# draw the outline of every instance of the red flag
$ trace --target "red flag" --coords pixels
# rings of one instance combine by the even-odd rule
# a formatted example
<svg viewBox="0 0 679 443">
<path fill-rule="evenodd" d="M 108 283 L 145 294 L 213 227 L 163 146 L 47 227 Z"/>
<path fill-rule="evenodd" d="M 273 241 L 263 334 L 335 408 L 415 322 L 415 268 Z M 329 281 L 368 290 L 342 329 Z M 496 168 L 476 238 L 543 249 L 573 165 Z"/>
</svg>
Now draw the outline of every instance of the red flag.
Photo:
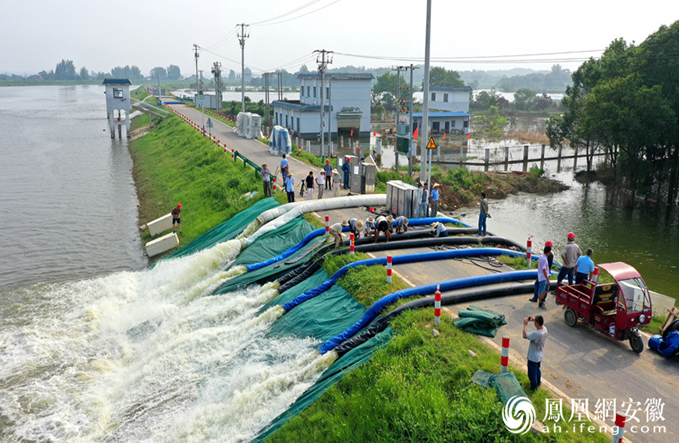
<svg viewBox="0 0 679 443">
<path fill-rule="evenodd" d="M 350 136 L 353 136 L 353 132 L 355 131 L 351 130 L 351 132 Z"/>
<path fill-rule="evenodd" d="M 414 132 L 413 134 L 413 138 L 416 139 L 418 138 L 418 133 L 419 127 L 417 127 Z"/>
<path fill-rule="evenodd" d="M 470 134 L 468 133 L 467 139 L 469 140 L 470 138 Z"/>
<path fill-rule="evenodd" d="M 376 131 L 374 131 L 373 136 L 376 136 Z"/>
<path fill-rule="evenodd" d="M 445 140 L 446 137 L 446 133 L 444 131 L 443 138 L 441 139 Z"/>
</svg>

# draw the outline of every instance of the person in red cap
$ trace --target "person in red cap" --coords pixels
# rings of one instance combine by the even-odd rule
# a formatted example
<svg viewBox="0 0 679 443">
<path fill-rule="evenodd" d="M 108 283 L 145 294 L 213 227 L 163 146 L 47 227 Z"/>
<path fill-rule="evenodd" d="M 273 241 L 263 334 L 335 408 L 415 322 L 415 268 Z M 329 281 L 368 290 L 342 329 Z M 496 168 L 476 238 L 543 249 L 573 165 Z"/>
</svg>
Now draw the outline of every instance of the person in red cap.
<svg viewBox="0 0 679 443">
<path fill-rule="evenodd" d="M 534 297 L 528 300 L 532 302 L 536 302 L 540 301 L 542 305 L 544 303 L 544 299 L 546 296 L 546 292 L 541 298 L 539 292 L 539 279 L 536 279 L 534 286 Z M 551 270 L 554 255 L 551 253 L 547 256 L 548 264 L 548 270 Z M 545 247 L 553 248 L 553 242 L 549 240 L 545 242 Z"/>
<path fill-rule="evenodd" d="M 564 277 L 568 276 L 569 285 L 572 285 L 574 281 L 574 268 L 579 257 L 582 256 L 582 252 L 578 245 L 575 242 L 575 236 L 573 232 L 570 232 L 567 236 L 568 243 L 561 253 L 562 262 L 562 266 L 557 278 L 557 289 Z"/>
<path fill-rule="evenodd" d="M 326 159 L 326 162 L 324 168 L 323 168 L 325 172 L 325 189 L 327 190 L 331 190 L 332 188 L 332 184 L 330 179 L 332 176 L 333 168 L 331 164 L 329 159 Z"/>
<path fill-rule="evenodd" d="M 181 221 L 181 207 L 182 207 L 181 203 L 178 203 L 176 207 L 172 209 L 171 213 L 172 217 L 173 234 L 174 233 L 176 233 L 175 223 L 178 226 L 180 235 L 182 234 Z"/>
</svg>

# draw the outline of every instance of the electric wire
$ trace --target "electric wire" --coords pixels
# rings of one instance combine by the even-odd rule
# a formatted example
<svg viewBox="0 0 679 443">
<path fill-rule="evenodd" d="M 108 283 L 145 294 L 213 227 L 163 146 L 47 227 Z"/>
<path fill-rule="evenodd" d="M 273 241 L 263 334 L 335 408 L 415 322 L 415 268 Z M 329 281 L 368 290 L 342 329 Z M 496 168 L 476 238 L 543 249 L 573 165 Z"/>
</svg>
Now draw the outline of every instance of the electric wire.
<svg viewBox="0 0 679 443">
<path fill-rule="evenodd" d="M 322 10 L 339 2 L 343 0 L 335 0 L 335 1 L 327 5 L 326 5 L 314 10 L 301 15 L 290 18 L 276 22 L 272 23 L 261 24 L 257 26 L 268 26 L 280 24 L 284 23 L 301 18 L 319 11 Z"/>
<path fill-rule="evenodd" d="M 251 26 L 256 26 L 282 18 L 299 11 L 314 4 L 319 2 L 321 0 L 313 0 L 309 2 L 292 10 L 278 16 L 270 18 L 270 19 L 263 20 L 258 22 L 250 23 Z"/>
</svg>

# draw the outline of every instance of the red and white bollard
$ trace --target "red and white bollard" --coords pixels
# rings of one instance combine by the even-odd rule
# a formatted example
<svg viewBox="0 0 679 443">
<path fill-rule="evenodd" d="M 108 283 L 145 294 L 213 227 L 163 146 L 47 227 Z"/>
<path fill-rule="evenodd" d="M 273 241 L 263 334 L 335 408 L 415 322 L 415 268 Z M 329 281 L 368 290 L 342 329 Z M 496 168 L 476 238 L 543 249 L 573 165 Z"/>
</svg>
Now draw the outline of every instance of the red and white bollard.
<svg viewBox="0 0 679 443">
<path fill-rule="evenodd" d="M 615 443 L 622 443 L 623 441 L 624 432 L 626 417 L 620 414 L 616 414 L 615 425 L 612 442 Z"/>
<path fill-rule="evenodd" d="M 593 273 L 592 279 L 593 283 L 597 284 L 598 280 L 599 272 L 599 268 L 597 267 L 595 267 Z"/>
<path fill-rule="evenodd" d="M 352 232 L 350 235 L 350 255 L 353 256 L 354 256 L 355 250 L 355 236 Z"/>
<path fill-rule="evenodd" d="M 390 284 L 392 283 L 392 256 L 387 256 L 387 283 Z"/>
<path fill-rule="evenodd" d="M 228 150 L 228 149 L 224 144 L 224 153 L 227 154 Z"/>
<path fill-rule="evenodd" d="M 235 149 L 230 150 L 232 151 L 232 160 L 235 161 Z"/>
<path fill-rule="evenodd" d="M 526 253 L 527 259 L 527 265 L 530 269 L 531 265 L 532 257 L 531 251 L 532 245 L 532 241 L 530 237 L 529 236 L 527 243 L 527 255 Z"/>
<path fill-rule="evenodd" d="M 439 284 L 435 293 L 435 323 L 434 321 L 435 326 L 439 325 L 440 321 L 441 309 L 441 299 L 440 284 Z"/>
<path fill-rule="evenodd" d="M 509 336 L 503 336 L 502 340 L 501 363 L 501 373 L 506 373 L 508 370 L 509 354 L 509 350 L 510 340 Z"/>
<path fill-rule="evenodd" d="M 275 193 L 277 191 L 276 184 L 276 177 L 274 177 L 276 176 L 272 177 L 273 181 L 273 192 Z"/>
<path fill-rule="evenodd" d="M 298 155 L 301 155 L 302 148 L 300 144 L 298 147 Z"/>
<path fill-rule="evenodd" d="M 329 233 L 329 216 L 325 216 L 325 237 L 328 237 Z"/>
</svg>

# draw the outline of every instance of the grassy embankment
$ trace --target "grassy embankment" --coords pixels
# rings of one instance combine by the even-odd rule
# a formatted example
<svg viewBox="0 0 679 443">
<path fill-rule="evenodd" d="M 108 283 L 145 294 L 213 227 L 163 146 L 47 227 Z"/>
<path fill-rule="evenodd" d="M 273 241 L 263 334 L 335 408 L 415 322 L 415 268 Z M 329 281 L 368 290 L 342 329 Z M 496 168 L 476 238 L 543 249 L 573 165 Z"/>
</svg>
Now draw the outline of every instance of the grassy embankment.
<svg viewBox="0 0 679 443">
<path fill-rule="evenodd" d="M 471 383 L 470 378 L 479 369 L 498 373 L 498 354 L 474 336 L 456 329 L 450 318 L 444 317 L 437 329 L 441 334 L 435 338 L 432 333 L 433 309 L 420 309 L 403 313 L 391 323 L 395 336 L 385 348 L 375 353 L 371 361 L 347 374 L 342 381 L 332 387 L 307 409 L 266 440 L 276 442 L 327 441 L 359 441 L 382 442 L 409 441 L 450 442 L 515 442 L 519 441 L 582 442 L 606 442 L 610 438 L 602 434 L 561 433 L 543 437 L 535 437 L 531 435 L 515 436 L 507 431 L 501 419 L 502 406 L 493 390 L 481 388 Z M 396 275 L 391 285 L 386 284 L 386 274 L 381 266 L 359 266 L 348 271 L 337 283 L 367 308 L 384 295 L 408 287 Z M 347 254 L 329 257 L 323 268 L 330 274 L 349 262 L 368 258 L 357 252 L 353 259 Z M 547 391 L 539 390 L 528 394 L 536 408 L 538 420 L 545 416 Z M 529 385 L 528 379 L 521 369 L 511 368 L 525 390 Z M 386 308 L 386 312 L 409 300 L 405 300 Z M 569 429 L 568 422 L 558 422 L 564 429 Z M 564 417 L 570 417 L 569 411 L 564 408 Z"/>
<path fill-rule="evenodd" d="M 180 238 L 180 245 L 185 244 L 251 205 L 262 197 L 261 192 L 252 199 L 246 199 L 243 195 L 254 190 L 261 191 L 260 181 L 251 168 L 244 168 L 242 162 L 233 162 L 211 143 L 188 126 L 178 117 L 171 115 L 157 125 L 154 131 L 130 143 L 130 149 L 134 162 L 134 175 L 140 203 L 139 216 L 143 223 L 167 214 L 177 203 L 182 203 L 182 222 L 183 234 Z M 151 240 L 147 231 L 142 234 L 143 243 Z"/>
</svg>

